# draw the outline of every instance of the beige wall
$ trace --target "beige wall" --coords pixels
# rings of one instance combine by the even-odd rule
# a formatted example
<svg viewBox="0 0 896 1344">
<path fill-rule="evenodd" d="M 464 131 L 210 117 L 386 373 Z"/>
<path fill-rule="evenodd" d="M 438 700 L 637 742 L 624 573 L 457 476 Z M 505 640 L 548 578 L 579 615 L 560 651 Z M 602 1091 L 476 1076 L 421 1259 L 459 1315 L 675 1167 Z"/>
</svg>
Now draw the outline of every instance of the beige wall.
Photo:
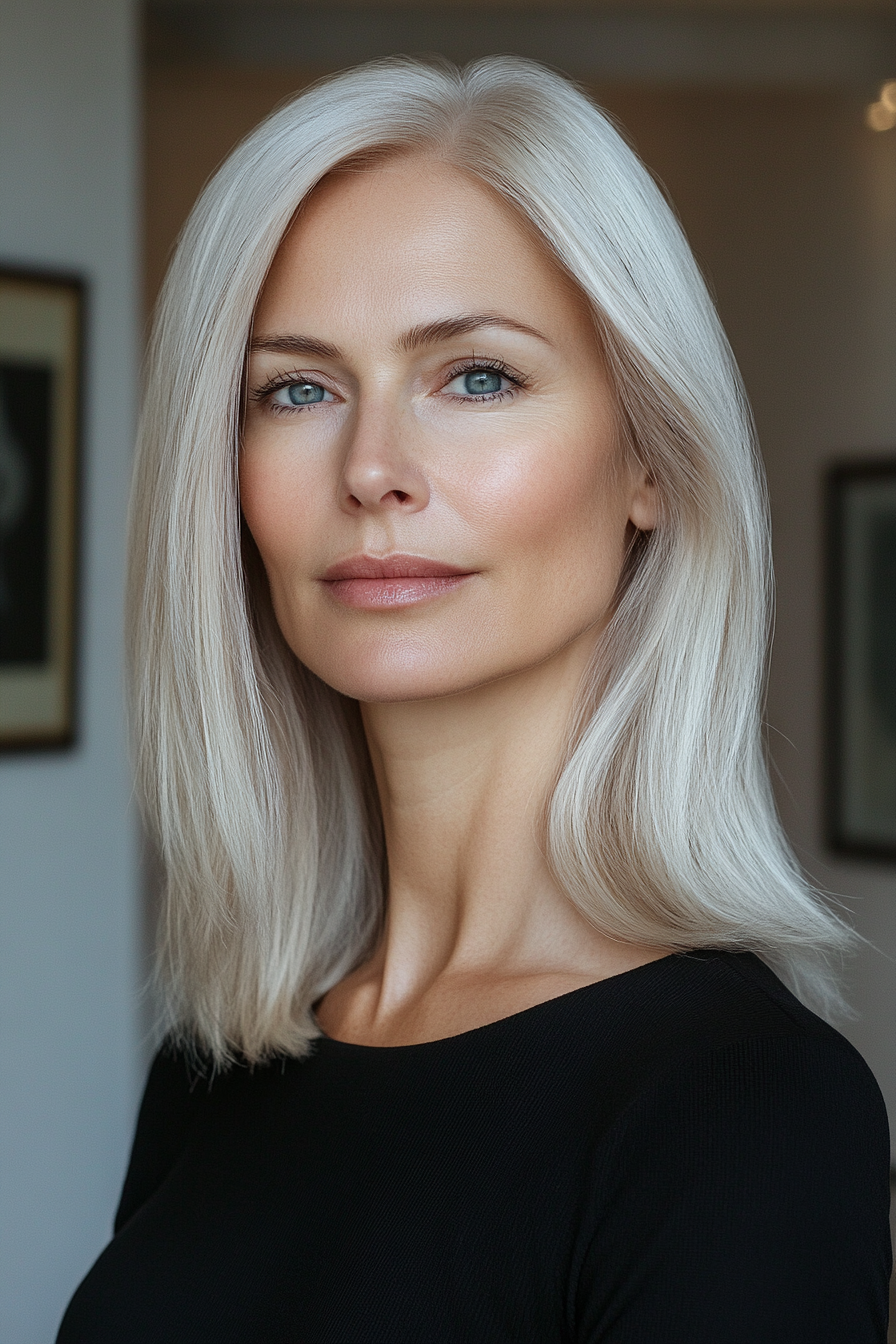
<svg viewBox="0 0 896 1344">
<path fill-rule="evenodd" d="M 150 311 L 166 269 L 171 249 L 191 207 L 207 178 L 239 139 L 280 102 L 316 76 L 309 72 L 176 64 L 149 65 L 144 75 L 144 287 L 146 307 Z"/>
<path fill-rule="evenodd" d="M 712 285 L 753 400 L 769 475 L 776 539 L 778 620 L 769 709 L 770 733 L 783 815 L 801 858 L 824 887 L 845 897 L 858 928 L 881 951 L 865 950 L 852 969 L 852 997 L 862 1015 L 849 1032 L 877 1072 L 896 1122 L 896 872 L 893 867 L 833 858 L 824 848 L 821 823 L 822 629 L 821 481 L 826 463 L 838 457 L 896 450 L 896 131 L 874 135 L 862 123 L 864 92 L 647 89 L 604 87 L 598 95 L 625 125 L 642 155 L 668 187 Z M 158 65 L 148 73 L 146 112 L 147 291 L 154 294 L 169 247 L 196 191 L 232 143 L 266 111 L 310 77 L 301 71 L 171 65 Z"/>
</svg>

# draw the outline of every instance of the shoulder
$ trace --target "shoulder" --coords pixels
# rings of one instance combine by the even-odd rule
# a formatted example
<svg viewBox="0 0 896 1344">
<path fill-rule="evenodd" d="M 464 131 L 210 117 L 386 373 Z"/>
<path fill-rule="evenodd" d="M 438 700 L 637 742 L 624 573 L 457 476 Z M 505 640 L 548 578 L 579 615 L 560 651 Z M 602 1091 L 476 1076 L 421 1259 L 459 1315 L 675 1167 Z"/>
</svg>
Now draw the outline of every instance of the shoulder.
<svg viewBox="0 0 896 1344">
<path fill-rule="evenodd" d="M 842 1036 L 803 1007 L 757 958 L 723 954 L 698 957 L 694 966 L 668 966 L 662 979 L 666 1013 L 652 1012 L 654 1040 L 643 1016 L 627 1042 L 641 1056 L 636 1080 L 594 1156 L 591 1237 L 578 1282 L 582 1339 L 616 1339 L 608 1320 L 636 1322 L 643 1335 L 688 1343 L 809 1338 L 815 1341 L 882 1340 L 889 1265 L 889 1140 L 886 1113 L 877 1084 L 861 1057 Z"/>
<path fill-rule="evenodd" d="M 580 1040 L 612 1039 L 620 1061 L 645 1084 L 668 1074 L 700 1073 L 715 1063 L 723 1076 L 726 1059 L 740 1055 L 768 1059 L 805 1060 L 805 1067 L 837 1079 L 848 1079 L 873 1106 L 882 1104 L 876 1082 L 857 1050 L 833 1027 L 819 1018 L 794 996 L 767 965 L 751 953 L 705 950 L 673 955 L 593 987 L 597 993 L 589 1000 L 585 995 L 578 1006 Z"/>
<path fill-rule="evenodd" d="M 841 1034 L 802 1005 L 758 958 L 750 954 L 704 953 L 656 962 L 654 974 L 620 984 L 612 1007 L 614 1048 L 608 1063 L 618 1090 L 611 1127 L 598 1142 L 598 1163 L 605 1192 L 617 1182 L 631 1182 L 634 1161 L 648 1191 L 653 1181 L 706 1192 L 707 1200 L 736 1199 L 774 1181 L 781 1198 L 788 1189 L 810 1204 L 816 1195 L 826 1203 L 871 1199 L 880 1213 L 887 1201 L 890 1142 L 886 1110 L 877 1082 L 861 1056 Z"/>
<path fill-rule="evenodd" d="M 182 1151 L 196 1117 L 208 1092 L 211 1074 L 206 1062 L 196 1054 L 180 1050 L 170 1041 L 165 1040 L 151 1064 L 139 1112 L 129 1164 L 115 1220 L 115 1232 L 119 1231 L 135 1212 L 160 1185 Z"/>
<path fill-rule="evenodd" d="M 601 1146 L 613 1130 L 622 1131 L 650 1109 L 663 1130 L 658 1111 L 696 1111 L 695 1123 L 707 1123 L 730 1107 L 745 1126 L 751 1113 L 755 1124 L 784 1125 L 791 1116 L 814 1114 L 814 1130 L 862 1131 L 879 1152 L 888 1148 L 887 1116 L 877 1083 L 861 1056 L 841 1034 L 799 1002 L 772 971 L 752 953 L 702 950 L 665 957 L 583 988 L 498 1025 L 495 1033 L 503 1045 L 516 1044 L 520 1057 L 531 1063 L 531 1088 L 543 1087 L 546 1077 L 582 1104 L 584 1121 L 593 1142 Z"/>
<path fill-rule="evenodd" d="M 668 1173 L 672 1166 L 694 1191 L 702 1188 L 715 1200 L 726 1189 L 732 1199 L 775 1181 L 780 1191 L 812 1197 L 812 1188 L 829 1206 L 833 1193 L 851 1203 L 857 1191 L 876 1190 L 881 1209 L 886 1203 L 890 1145 L 886 1111 L 877 1083 L 858 1053 L 836 1033 L 783 1032 L 745 1035 L 733 1040 L 679 1052 L 653 1071 L 617 1121 L 611 1147 L 616 1149 L 615 1172 L 619 1172 L 618 1150 L 638 1151 L 647 1166 Z"/>
</svg>

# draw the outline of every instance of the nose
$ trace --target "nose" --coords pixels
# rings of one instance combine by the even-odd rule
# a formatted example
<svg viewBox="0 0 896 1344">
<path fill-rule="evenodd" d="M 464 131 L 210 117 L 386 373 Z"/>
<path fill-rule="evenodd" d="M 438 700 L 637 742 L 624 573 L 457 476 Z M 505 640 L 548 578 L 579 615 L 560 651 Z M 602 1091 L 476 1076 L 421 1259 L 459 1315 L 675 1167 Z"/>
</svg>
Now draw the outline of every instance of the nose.
<svg viewBox="0 0 896 1344">
<path fill-rule="evenodd" d="M 365 511 L 374 513 L 389 512 L 413 513 L 425 508 L 429 501 L 430 491 L 426 477 L 410 449 L 409 427 L 398 424 L 399 417 L 382 408 L 359 412 L 344 461 L 340 490 L 340 505 L 345 512 L 356 514 Z"/>
</svg>

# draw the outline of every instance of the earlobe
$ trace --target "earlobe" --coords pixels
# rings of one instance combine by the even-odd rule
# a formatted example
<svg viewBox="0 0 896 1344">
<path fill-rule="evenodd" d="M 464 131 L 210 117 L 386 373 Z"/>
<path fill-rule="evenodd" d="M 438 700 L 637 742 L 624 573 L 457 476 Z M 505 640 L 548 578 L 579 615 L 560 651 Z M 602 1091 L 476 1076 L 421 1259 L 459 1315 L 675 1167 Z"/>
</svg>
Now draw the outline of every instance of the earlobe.
<svg viewBox="0 0 896 1344">
<path fill-rule="evenodd" d="M 652 477 L 647 472 L 640 472 L 634 483 L 629 512 L 629 521 L 640 531 L 648 532 L 654 530 L 657 525 L 659 511 L 657 491 Z"/>
</svg>

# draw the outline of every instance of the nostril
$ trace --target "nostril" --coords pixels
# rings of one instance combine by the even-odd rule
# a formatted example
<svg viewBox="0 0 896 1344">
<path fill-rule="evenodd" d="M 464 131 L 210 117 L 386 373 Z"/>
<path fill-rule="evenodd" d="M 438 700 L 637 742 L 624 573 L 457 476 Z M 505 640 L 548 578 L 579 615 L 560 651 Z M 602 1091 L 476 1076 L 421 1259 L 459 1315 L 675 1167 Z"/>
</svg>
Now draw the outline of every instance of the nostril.
<svg viewBox="0 0 896 1344">
<path fill-rule="evenodd" d="M 399 503 L 403 503 L 410 497 L 407 493 L 400 490 L 394 490 L 392 493 Z"/>
</svg>

